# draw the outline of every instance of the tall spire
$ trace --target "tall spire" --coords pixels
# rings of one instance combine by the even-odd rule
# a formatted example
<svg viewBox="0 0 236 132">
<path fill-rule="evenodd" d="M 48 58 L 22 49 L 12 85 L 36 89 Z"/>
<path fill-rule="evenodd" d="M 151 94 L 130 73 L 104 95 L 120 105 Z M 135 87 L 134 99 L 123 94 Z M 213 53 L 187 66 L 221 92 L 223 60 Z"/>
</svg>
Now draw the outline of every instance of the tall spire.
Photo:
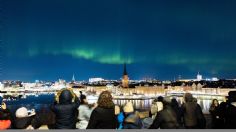
<svg viewBox="0 0 236 132">
<path fill-rule="evenodd" d="M 74 83 L 75 81 L 75 77 L 73 73 L 72 80 Z"/>
<path fill-rule="evenodd" d="M 124 68 L 123 75 L 128 75 L 127 72 L 126 67 L 126 63 L 124 63 Z"/>
</svg>

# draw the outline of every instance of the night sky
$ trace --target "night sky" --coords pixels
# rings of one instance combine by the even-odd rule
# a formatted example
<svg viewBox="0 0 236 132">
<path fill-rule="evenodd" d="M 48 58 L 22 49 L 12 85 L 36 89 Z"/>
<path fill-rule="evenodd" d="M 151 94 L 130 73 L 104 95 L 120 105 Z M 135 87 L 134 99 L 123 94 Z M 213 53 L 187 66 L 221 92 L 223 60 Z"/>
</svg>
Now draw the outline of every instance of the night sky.
<svg viewBox="0 0 236 132">
<path fill-rule="evenodd" d="M 1 17 L 2 29 L 1 33 L 2 37 L 1 52 L 1 80 L 5 80 L 9 79 L 14 80 L 33 81 L 37 79 L 42 80 L 58 80 L 60 77 L 70 81 L 74 72 L 76 80 L 88 80 L 89 77 L 102 77 L 106 79 L 120 79 L 123 71 L 123 63 L 127 62 L 127 68 L 130 79 L 156 78 L 162 80 L 167 79 L 172 80 L 180 75 L 183 78 L 195 78 L 198 71 L 202 74 L 204 78 L 208 77 L 229 78 L 236 78 L 236 0 L 1 0 Z"/>
</svg>

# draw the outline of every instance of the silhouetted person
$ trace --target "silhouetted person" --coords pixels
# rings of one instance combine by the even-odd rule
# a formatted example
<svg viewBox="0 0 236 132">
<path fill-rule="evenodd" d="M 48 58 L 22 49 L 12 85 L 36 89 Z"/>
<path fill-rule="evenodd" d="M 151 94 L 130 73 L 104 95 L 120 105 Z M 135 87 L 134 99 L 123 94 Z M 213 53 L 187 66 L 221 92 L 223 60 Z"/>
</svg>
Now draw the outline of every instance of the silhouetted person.
<svg viewBox="0 0 236 132">
<path fill-rule="evenodd" d="M 127 129 L 141 129 L 143 126 L 142 122 L 139 116 L 138 112 L 135 112 L 133 106 L 134 105 L 130 102 L 128 102 L 124 107 L 123 109 L 125 117 L 124 122 L 124 127 L 122 128 Z"/>
<path fill-rule="evenodd" d="M 117 118 L 115 114 L 115 104 L 113 102 L 111 93 L 108 91 L 103 91 L 99 96 L 97 103 L 98 105 L 92 112 L 92 113 L 90 117 L 89 124 L 88 123 L 87 129 L 116 129 L 117 125 Z"/>
<path fill-rule="evenodd" d="M 9 110 L 4 102 L 2 102 L 2 104 L 0 106 L 0 130 L 10 129 L 11 127 L 12 122 L 11 119 L 10 111 Z"/>
<path fill-rule="evenodd" d="M 94 109 L 89 107 L 87 99 L 85 95 L 81 95 L 80 98 L 80 106 L 78 108 L 78 113 L 79 111 L 78 117 L 78 121 L 76 125 L 77 128 L 80 129 L 86 129 L 90 118 L 91 114 L 93 110 Z"/>
<path fill-rule="evenodd" d="M 213 99 L 210 107 L 209 111 L 211 115 L 212 120 L 211 127 L 214 129 L 220 129 L 224 128 L 224 120 L 221 115 L 220 107 L 219 103 L 217 99 Z"/>
<path fill-rule="evenodd" d="M 175 129 L 179 128 L 179 123 L 178 125 L 177 117 L 173 109 L 171 108 L 170 103 L 171 102 L 169 98 L 165 98 L 163 101 L 164 108 L 162 109 L 164 110 L 159 111 L 156 116 L 154 120 L 152 125 L 151 125 L 149 129 L 159 129 L 157 128 L 164 129 Z"/>
<path fill-rule="evenodd" d="M 190 129 L 204 129 L 206 126 L 206 120 L 202 112 L 202 110 L 199 104 L 198 105 L 196 101 L 193 97 L 192 94 L 188 93 L 187 92 L 184 96 L 185 103 L 182 104 L 181 108 L 182 114 L 181 114 L 183 118 L 184 126 L 185 128 Z"/>
<path fill-rule="evenodd" d="M 229 95 L 228 98 L 228 106 L 226 107 L 225 120 L 225 128 L 228 129 L 236 129 L 236 91 L 231 91 L 227 94 Z"/>
<path fill-rule="evenodd" d="M 78 105 L 75 93 L 72 92 L 74 91 L 67 89 L 62 89 L 62 90 L 58 92 L 56 100 L 57 98 L 57 104 L 52 106 L 52 110 L 55 114 L 56 118 L 55 118 L 56 120 L 55 125 L 55 129 L 74 129 L 76 128 L 76 124 L 78 113 L 78 109 L 77 111 Z"/>
</svg>

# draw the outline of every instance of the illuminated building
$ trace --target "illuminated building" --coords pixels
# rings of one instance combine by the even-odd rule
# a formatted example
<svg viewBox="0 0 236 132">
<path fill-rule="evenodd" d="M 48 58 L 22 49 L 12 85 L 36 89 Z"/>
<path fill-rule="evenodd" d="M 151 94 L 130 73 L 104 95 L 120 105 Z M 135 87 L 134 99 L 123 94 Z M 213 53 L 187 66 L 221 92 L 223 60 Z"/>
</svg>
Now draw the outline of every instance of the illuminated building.
<svg viewBox="0 0 236 132">
<path fill-rule="evenodd" d="M 102 78 L 89 78 L 89 83 L 92 83 L 104 81 L 104 79 Z"/>
<path fill-rule="evenodd" d="M 124 88 L 128 88 L 129 86 L 129 79 L 126 68 L 126 64 L 124 64 L 124 69 L 122 81 L 122 87 Z"/>
<path fill-rule="evenodd" d="M 198 71 L 197 77 L 197 81 L 201 81 L 202 79 L 202 75 L 198 74 L 200 73 Z"/>
<path fill-rule="evenodd" d="M 74 73 L 72 77 L 72 82 L 75 82 L 75 78 Z"/>
</svg>

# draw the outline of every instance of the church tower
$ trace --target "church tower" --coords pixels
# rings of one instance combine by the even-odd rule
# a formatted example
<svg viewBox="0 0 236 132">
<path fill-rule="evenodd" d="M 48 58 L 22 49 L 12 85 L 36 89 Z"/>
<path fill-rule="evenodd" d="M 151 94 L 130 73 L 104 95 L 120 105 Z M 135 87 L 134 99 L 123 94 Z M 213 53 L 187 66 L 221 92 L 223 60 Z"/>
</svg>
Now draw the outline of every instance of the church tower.
<svg viewBox="0 0 236 132">
<path fill-rule="evenodd" d="M 72 77 L 72 82 L 75 82 L 75 78 L 74 73 Z"/>
<path fill-rule="evenodd" d="M 126 67 L 126 64 L 124 64 L 124 68 L 122 82 L 122 87 L 124 88 L 128 88 L 129 86 L 129 80 Z"/>
</svg>

